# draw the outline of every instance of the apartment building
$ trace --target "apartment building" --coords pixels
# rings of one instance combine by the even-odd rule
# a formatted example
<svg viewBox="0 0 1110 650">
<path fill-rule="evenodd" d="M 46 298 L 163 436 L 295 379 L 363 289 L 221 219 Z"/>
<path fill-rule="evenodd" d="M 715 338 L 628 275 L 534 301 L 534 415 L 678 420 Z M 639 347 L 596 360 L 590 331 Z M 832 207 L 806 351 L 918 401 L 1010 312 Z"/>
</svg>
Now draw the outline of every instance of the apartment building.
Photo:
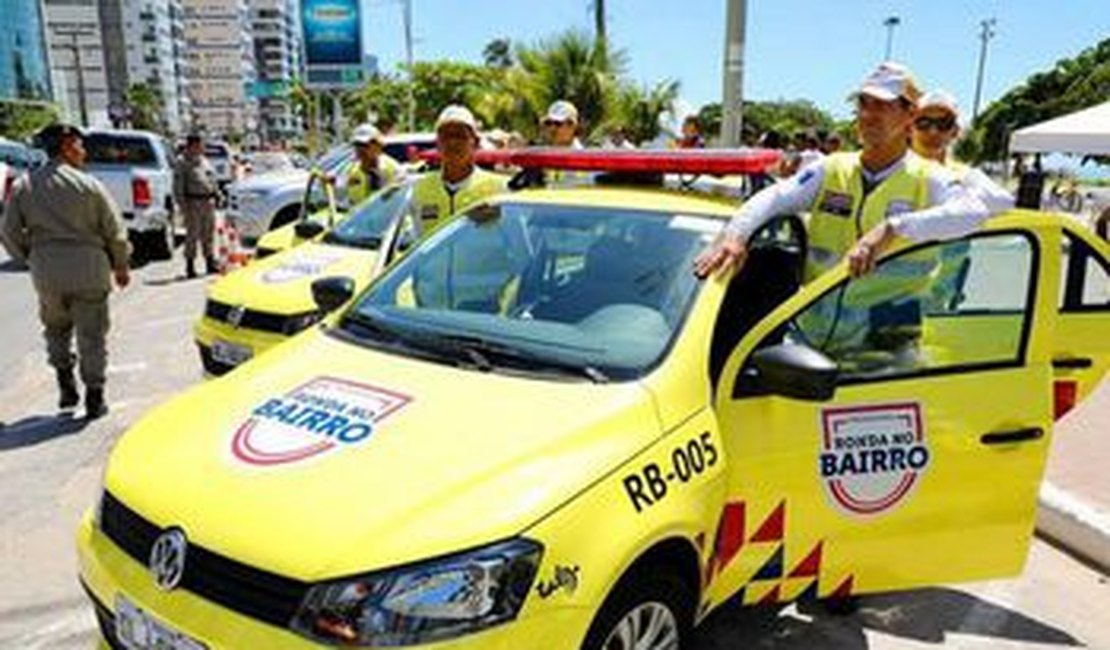
<svg viewBox="0 0 1110 650">
<path fill-rule="evenodd" d="M 51 68 L 54 75 L 55 99 L 60 105 L 66 119 L 89 126 L 105 126 L 110 124 L 108 84 L 104 52 L 104 42 L 97 0 L 44 0 L 46 40 Z"/>
<path fill-rule="evenodd" d="M 183 0 L 188 94 L 191 103 L 188 124 L 217 136 L 244 135 L 257 132 L 259 124 L 259 104 L 251 92 L 257 79 L 248 5 L 244 0 Z"/>
<path fill-rule="evenodd" d="M 250 3 L 250 17 L 258 82 L 254 94 L 259 99 L 260 111 L 259 131 L 264 141 L 271 142 L 298 135 L 302 132 L 301 122 L 288 95 L 292 82 L 301 76 L 299 4 L 296 0 L 255 0 Z"/>
</svg>

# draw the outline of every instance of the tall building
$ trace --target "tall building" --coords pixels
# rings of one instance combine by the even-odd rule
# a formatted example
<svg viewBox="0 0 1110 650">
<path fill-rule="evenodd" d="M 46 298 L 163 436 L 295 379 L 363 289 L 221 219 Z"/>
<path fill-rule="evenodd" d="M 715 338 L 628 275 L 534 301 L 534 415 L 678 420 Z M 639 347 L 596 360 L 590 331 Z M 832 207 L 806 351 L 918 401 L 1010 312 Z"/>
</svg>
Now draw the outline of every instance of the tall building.
<svg viewBox="0 0 1110 650">
<path fill-rule="evenodd" d="M 40 0 L 7 0 L 3 3 L 6 26 L 0 33 L 0 101 L 17 100 L 48 101 L 53 98 L 44 28 L 44 19 Z"/>
<path fill-rule="evenodd" d="M 249 94 L 256 80 L 253 43 L 249 28 L 250 23 L 247 5 L 244 0 L 183 0 L 185 15 L 185 31 L 187 50 L 187 73 L 191 105 L 188 124 L 216 135 L 244 135 L 257 131 L 259 117 L 257 100 Z"/>
<path fill-rule="evenodd" d="M 105 126 L 109 124 L 109 97 L 104 52 L 104 41 L 96 0 L 45 0 L 46 38 L 51 66 L 56 75 L 57 85 L 55 98 L 61 105 L 67 119 L 90 126 Z"/>
<path fill-rule="evenodd" d="M 302 130 L 289 95 L 294 80 L 300 77 L 300 30 L 298 3 L 294 0 L 255 0 L 250 4 L 251 27 L 258 81 L 253 94 L 260 100 L 260 134 L 263 140 L 271 142 L 298 135 Z"/>
<path fill-rule="evenodd" d="M 185 95 L 185 45 L 184 18 L 181 0 L 98 0 L 102 30 L 106 44 L 117 43 L 124 47 L 105 47 L 108 79 L 110 114 L 119 123 L 126 123 L 129 108 L 128 91 L 133 87 L 142 83 L 154 91 L 161 105 L 158 120 L 160 128 L 174 134 L 182 132 L 184 117 L 187 113 L 187 99 Z"/>
</svg>

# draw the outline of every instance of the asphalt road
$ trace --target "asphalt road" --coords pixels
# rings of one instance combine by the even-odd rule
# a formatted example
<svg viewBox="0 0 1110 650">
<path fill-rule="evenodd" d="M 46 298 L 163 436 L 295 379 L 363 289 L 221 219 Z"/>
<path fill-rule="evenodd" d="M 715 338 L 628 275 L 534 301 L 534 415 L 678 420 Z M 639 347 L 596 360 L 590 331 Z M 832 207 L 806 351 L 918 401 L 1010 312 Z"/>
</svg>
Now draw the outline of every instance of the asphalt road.
<svg viewBox="0 0 1110 650">
<path fill-rule="evenodd" d="M 115 439 L 149 408 L 202 379 L 189 330 L 203 303 L 204 280 L 182 281 L 179 263 L 154 265 L 138 272 L 131 288 L 114 294 L 108 391 L 112 410 L 108 417 L 88 425 L 56 413 L 53 377 L 44 361 L 29 281 L 24 272 L 0 271 L 0 363 L 0 452 L 0 649 L 93 648 L 95 636 L 93 617 L 76 581 L 72 532 L 79 517 L 97 496 L 103 463 Z M 967 586 L 951 586 L 864 598 L 857 613 L 845 617 L 796 606 L 770 610 L 726 608 L 708 620 L 698 635 L 697 650 L 781 649 L 868 650 L 943 648 L 1007 650 L 1081 647 L 1110 650 L 1110 581 L 1056 549 L 1037 541 L 1024 574 L 1018 579 Z"/>
</svg>

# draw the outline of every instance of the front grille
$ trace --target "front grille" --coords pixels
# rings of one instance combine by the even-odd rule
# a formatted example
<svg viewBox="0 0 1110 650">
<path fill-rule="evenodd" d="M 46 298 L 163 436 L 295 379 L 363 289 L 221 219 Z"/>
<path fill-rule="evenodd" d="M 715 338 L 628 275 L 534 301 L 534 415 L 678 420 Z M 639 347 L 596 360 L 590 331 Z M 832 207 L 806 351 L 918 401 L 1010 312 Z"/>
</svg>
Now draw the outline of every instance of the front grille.
<svg viewBox="0 0 1110 650">
<path fill-rule="evenodd" d="M 241 328 L 250 329 L 281 334 L 285 334 L 289 316 L 274 314 L 254 310 L 246 309 L 237 326 Z M 233 306 L 210 299 L 206 303 L 206 316 L 221 322 L 227 322 Z"/>
<path fill-rule="evenodd" d="M 185 568 L 180 588 L 239 613 L 269 624 L 285 628 L 289 625 L 309 587 L 308 583 L 258 569 L 191 543 L 187 546 Z M 127 554 L 142 565 L 147 566 L 151 548 L 162 530 L 129 508 L 106 491 L 103 496 L 101 526 L 105 535 Z"/>
</svg>

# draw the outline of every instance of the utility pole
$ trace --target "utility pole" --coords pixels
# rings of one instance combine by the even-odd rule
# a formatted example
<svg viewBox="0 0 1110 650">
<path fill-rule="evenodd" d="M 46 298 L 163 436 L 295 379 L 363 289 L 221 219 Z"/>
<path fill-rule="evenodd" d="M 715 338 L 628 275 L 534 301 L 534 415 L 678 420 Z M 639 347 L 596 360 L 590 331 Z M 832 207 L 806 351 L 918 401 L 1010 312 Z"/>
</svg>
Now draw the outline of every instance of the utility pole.
<svg viewBox="0 0 1110 650">
<path fill-rule="evenodd" d="M 887 29 L 887 37 L 884 61 L 890 61 L 892 56 L 894 28 L 901 23 L 899 16 L 890 16 L 884 20 L 883 24 Z"/>
<path fill-rule="evenodd" d="M 415 80 L 412 29 L 412 0 L 403 0 L 403 16 L 406 58 L 407 65 L 409 73 L 408 96 L 408 131 L 411 133 L 415 132 L 415 113 L 416 109 L 414 89 Z"/>
<path fill-rule="evenodd" d="M 72 52 L 75 64 L 78 99 L 80 114 L 80 122 L 82 127 L 89 126 L 85 82 L 83 65 L 78 37 L 90 35 L 89 31 L 79 30 L 66 31 L 58 30 L 52 30 L 56 36 L 69 38 L 70 42 L 60 44 Z"/>
<path fill-rule="evenodd" d="M 980 21 L 980 32 L 979 37 L 981 41 L 975 94 L 972 121 L 974 121 L 978 114 L 980 106 L 981 95 L 988 41 L 996 35 L 994 28 L 996 24 L 996 18 L 991 18 Z"/>
<path fill-rule="evenodd" d="M 739 147 L 741 143 L 743 99 L 743 71 L 746 21 L 746 0 L 727 0 L 726 35 L 724 57 L 721 139 L 722 147 Z"/>
<path fill-rule="evenodd" d="M 605 42 L 607 39 L 605 4 L 605 0 L 593 0 L 593 4 L 595 24 L 595 35 L 598 42 Z"/>
</svg>

